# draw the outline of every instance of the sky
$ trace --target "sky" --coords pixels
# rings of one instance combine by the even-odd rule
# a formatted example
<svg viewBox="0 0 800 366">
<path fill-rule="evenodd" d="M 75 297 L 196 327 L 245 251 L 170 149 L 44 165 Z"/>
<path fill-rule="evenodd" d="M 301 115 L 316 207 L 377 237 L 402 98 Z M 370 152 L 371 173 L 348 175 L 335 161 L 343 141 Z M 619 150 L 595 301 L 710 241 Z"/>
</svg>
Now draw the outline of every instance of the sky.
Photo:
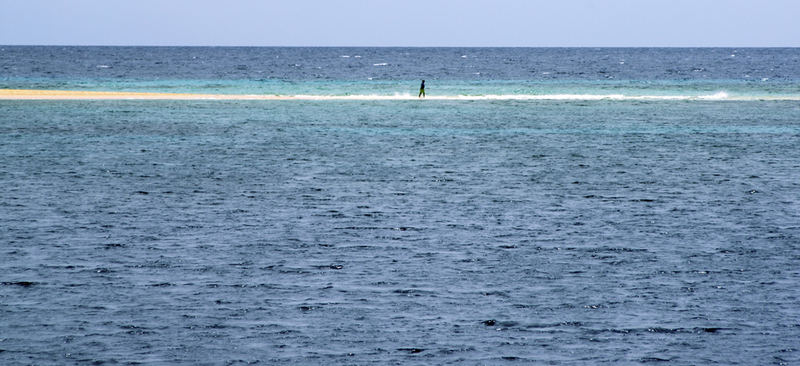
<svg viewBox="0 0 800 366">
<path fill-rule="evenodd" d="M 424 46 L 483 47 L 487 46 L 554 47 L 800 47 L 800 0 L 790 0 L 261 0 L 0 0 L 0 45 L 99 45 L 220 46 Z"/>
</svg>

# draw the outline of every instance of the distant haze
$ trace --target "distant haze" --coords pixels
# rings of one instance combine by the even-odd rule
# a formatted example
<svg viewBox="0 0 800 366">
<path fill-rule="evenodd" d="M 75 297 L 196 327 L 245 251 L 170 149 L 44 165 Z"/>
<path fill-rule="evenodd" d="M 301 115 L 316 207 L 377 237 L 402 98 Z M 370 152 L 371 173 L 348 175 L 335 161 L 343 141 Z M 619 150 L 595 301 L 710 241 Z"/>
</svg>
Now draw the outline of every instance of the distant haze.
<svg viewBox="0 0 800 366">
<path fill-rule="evenodd" d="M 617 46 L 698 47 L 717 46 L 800 47 L 800 27 L 796 18 L 800 12 L 800 1 L 792 0 L 523 0 L 405 0 L 401 1 L 359 0 L 346 1 L 308 0 L 277 1 L 159 0 L 115 1 L 101 0 L 0 0 L 0 45 L 161 45 L 218 46 L 564 46 Z"/>
</svg>

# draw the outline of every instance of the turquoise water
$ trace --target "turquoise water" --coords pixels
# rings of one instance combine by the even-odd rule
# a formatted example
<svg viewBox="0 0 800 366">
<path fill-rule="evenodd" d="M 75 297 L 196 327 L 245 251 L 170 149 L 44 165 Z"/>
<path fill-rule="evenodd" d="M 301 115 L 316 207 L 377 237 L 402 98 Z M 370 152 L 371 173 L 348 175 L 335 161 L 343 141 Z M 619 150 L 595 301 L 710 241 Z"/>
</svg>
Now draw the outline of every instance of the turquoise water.
<svg viewBox="0 0 800 366">
<path fill-rule="evenodd" d="M 513 96 L 570 94 L 648 96 L 700 96 L 724 93 L 733 98 L 761 98 L 800 99 L 800 50 L 792 48 L 703 48 L 699 49 L 647 48 L 315 48 L 163 47 L 36 47 L 0 46 L 0 88 L 17 88 L 243 94 L 291 95 L 417 95 L 420 79 L 427 79 L 428 94 L 432 96 L 487 95 Z"/>
<path fill-rule="evenodd" d="M 797 83 L 772 83 L 765 81 L 724 80 L 704 81 L 674 81 L 670 80 L 654 81 L 521 81 L 517 80 L 465 81 L 449 81 L 428 81 L 426 90 L 427 96 L 500 96 L 508 98 L 524 96 L 581 95 L 603 96 L 622 95 L 632 97 L 646 96 L 659 97 L 693 97 L 712 96 L 722 93 L 731 98 L 800 100 L 800 90 Z M 330 96 L 361 95 L 366 96 L 417 96 L 419 80 L 384 81 L 364 80 L 328 81 L 305 81 L 301 82 L 280 80 L 112 80 L 53 81 L 48 79 L 10 79 L 5 82 L 6 88 L 148 92 L 212 94 L 297 95 Z"/>
<path fill-rule="evenodd" d="M 429 95 L 474 95 L 581 94 L 702 95 L 726 92 L 729 98 L 666 100 L 520 100 L 509 97 L 491 100 L 0 101 L 0 337 L 0 363 L 10 365 L 45 364 L 589 364 L 792 364 L 800 362 L 798 293 L 800 245 L 800 104 L 793 99 L 759 100 L 765 95 L 796 93 L 795 50 L 740 50 L 735 58 L 754 61 L 725 61 L 734 50 L 476 49 L 475 54 L 493 59 L 477 65 L 499 74 L 494 80 L 475 80 L 465 65 L 435 64 L 444 76 L 426 79 Z M 20 48 L 12 60 L 0 56 L 4 87 L 76 88 L 113 90 L 334 95 L 416 93 L 418 66 L 390 59 L 405 54 L 460 61 L 467 50 L 340 49 Z M 626 60 L 653 59 L 647 66 L 613 72 L 622 81 L 596 77 L 606 53 Z M 292 59 L 281 78 L 251 78 L 273 52 Z M 713 80 L 664 78 L 675 65 L 705 67 Z M 351 62 L 358 51 L 364 67 L 323 67 L 322 81 L 292 65 Z M 542 75 L 541 59 L 570 60 L 567 76 Z M 361 77 L 398 63 L 405 65 L 375 81 Z M 750 82 L 733 74 L 764 74 L 778 66 L 768 81 Z M 212 68 L 176 62 L 192 57 L 216 59 Z M 49 54 L 59 56 L 44 64 L 32 63 Z M 709 59 L 731 66 L 721 71 Z M 98 77 L 107 72 L 119 73 L 119 78 Z M 733 95 L 762 96 L 738 101 Z"/>
</svg>

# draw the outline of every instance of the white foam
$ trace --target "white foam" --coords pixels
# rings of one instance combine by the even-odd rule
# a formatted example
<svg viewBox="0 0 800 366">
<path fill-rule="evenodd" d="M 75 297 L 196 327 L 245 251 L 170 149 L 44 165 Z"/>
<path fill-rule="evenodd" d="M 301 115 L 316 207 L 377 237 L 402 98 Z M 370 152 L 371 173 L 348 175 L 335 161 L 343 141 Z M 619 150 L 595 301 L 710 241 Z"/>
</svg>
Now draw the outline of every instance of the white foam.
<svg viewBox="0 0 800 366">
<path fill-rule="evenodd" d="M 388 63 L 376 63 L 374 64 L 372 65 L 374 66 L 388 66 Z"/>
<path fill-rule="evenodd" d="M 725 92 L 721 91 L 719 92 L 711 95 L 707 95 L 699 96 L 698 99 L 711 100 L 717 100 L 728 99 L 729 95 Z"/>
</svg>

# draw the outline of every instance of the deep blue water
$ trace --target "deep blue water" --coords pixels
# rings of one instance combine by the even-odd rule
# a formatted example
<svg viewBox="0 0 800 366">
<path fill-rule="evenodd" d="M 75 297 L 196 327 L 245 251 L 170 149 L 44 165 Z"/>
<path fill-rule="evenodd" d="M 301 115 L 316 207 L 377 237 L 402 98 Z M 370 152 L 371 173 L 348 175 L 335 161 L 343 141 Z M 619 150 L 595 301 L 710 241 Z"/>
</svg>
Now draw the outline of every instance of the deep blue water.
<svg viewBox="0 0 800 366">
<path fill-rule="evenodd" d="M 26 88 L 336 95 L 412 93 L 424 76 L 431 94 L 525 94 L 575 92 L 580 94 L 699 95 L 718 92 L 755 96 L 752 100 L 667 100 L 185 101 L 0 101 L 0 365 L 78 364 L 492 364 L 798 364 L 800 358 L 800 130 L 800 52 L 796 49 L 409 49 L 4 47 L 0 53 L 0 88 Z M 776 94 L 783 100 L 758 100 Z"/>
</svg>

